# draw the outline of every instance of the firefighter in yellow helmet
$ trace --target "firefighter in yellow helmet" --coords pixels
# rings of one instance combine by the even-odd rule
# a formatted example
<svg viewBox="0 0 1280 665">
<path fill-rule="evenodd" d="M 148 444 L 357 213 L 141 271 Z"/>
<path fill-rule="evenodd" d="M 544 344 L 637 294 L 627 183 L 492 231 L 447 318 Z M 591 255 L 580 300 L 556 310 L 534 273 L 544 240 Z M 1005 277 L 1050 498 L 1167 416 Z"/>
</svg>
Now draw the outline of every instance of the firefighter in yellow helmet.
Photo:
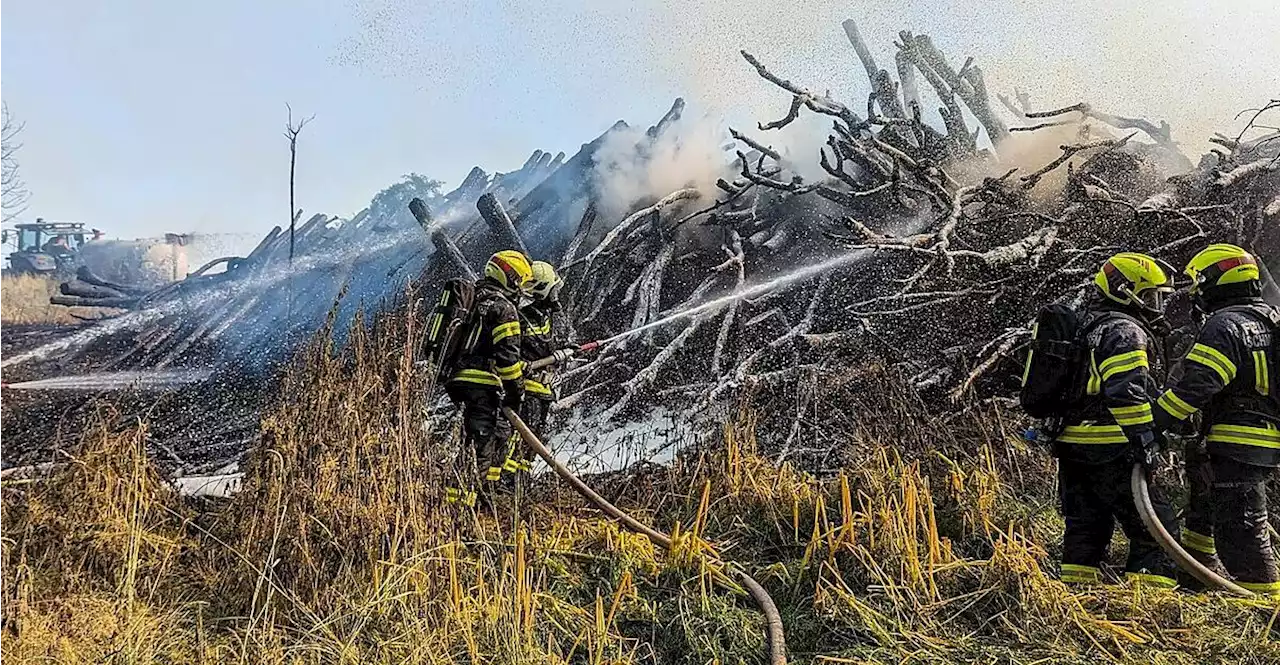
<svg viewBox="0 0 1280 665">
<path fill-rule="evenodd" d="M 499 412 L 503 406 L 519 409 L 525 393 L 521 359 L 521 327 L 516 303 L 528 287 L 533 272 L 528 259 L 519 251 L 507 250 L 494 253 L 486 264 L 483 277 L 476 284 L 473 311 L 469 323 L 461 332 L 462 345 L 455 372 L 446 384 L 446 389 L 452 400 L 462 403 L 465 441 L 455 466 L 461 487 L 446 488 L 446 501 L 468 504 L 475 502 L 476 494 L 471 484 L 470 459 L 474 453 L 485 489 L 500 479 L 505 458 L 506 422 Z"/>
<path fill-rule="evenodd" d="M 1160 392 L 1152 375 L 1161 371 L 1156 337 L 1164 327 L 1164 293 L 1171 290 L 1171 280 L 1156 259 L 1139 253 L 1120 253 L 1106 260 L 1095 277 L 1096 295 L 1082 321 L 1084 365 L 1076 371 L 1078 400 L 1070 407 L 1054 446 L 1059 462 L 1059 489 L 1064 526 L 1061 579 L 1066 582 L 1098 582 L 1117 521 L 1130 543 L 1125 569 L 1126 578 L 1155 586 L 1174 587 L 1175 568 L 1146 529 L 1137 512 L 1130 488 L 1131 466 L 1136 459 L 1151 464 L 1160 445 L 1153 423 L 1152 404 Z M 1178 533 L 1172 509 L 1155 487 L 1151 499 L 1161 520 L 1172 533 Z"/>
<path fill-rule="evenodd" d="M 557 350 L 556 337 L 553 331 L 553 317 L 562 307 L 559 296 L 564 283 L 551 264 L 541 261 L 531 263 L 532 276 L 528 290 L 529 301 L 520 309 L 522 331 L 522 358 L 527 363 L 552 356 Z M 549 365 L 543 368 L 525 372 L 524 383 L 526 398 L 520 410 L 520 416 L 535 434 L 542 437 L 555 394 L 552 386 L 553 368 Z M 513 473 L 531 470 L 532 454 L 514 432 L 509 441 L 508 454 L 505 469 Z"/>
<path fill-rule="evenodd" d="M 1209 483 L 1192 483 L 1191 500 L 1181 543 L 1205 562 L 1216 555 L 1238 584 L 1257 593 L 1280 594 L 1280 578 L 1268 531 L 1266 483 L 1280 464 L 1280 404 L 1277 400 L 1275 344 L 1280 311 L 1263 301 L 1258 260 L 1240 246 L 1215 243 L 1195 255 L 1186 266 L 1196 310 L 1205 319 L 1196 340 L 1182 362 L 1180 375 L 1157 400 L 1156 418 L 1161 428 L 1171 427 L 1202 410 L 1206 451 L 1188 450 L 1188 474 L 1193 478 L 1206 478 Z"/>
</svg>

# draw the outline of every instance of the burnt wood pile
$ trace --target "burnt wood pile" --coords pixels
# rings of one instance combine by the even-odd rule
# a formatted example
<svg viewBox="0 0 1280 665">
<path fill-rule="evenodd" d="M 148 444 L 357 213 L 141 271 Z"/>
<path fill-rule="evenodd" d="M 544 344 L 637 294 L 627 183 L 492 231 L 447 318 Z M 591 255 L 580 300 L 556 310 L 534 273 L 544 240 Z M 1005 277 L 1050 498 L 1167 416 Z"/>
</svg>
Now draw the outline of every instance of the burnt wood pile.
<svg viewBox="0 0 1280 665">
<path fill-rule="evenodd" d="M 1036 308 L 1057 298 L 1081 303 L 1102 260 L 1116 251 L 1145 251 L 1179 265 L 1209 242 L 1232 242 L 1248 247 L 1273 265 L 1280 256 L 1280 134 L 1272 126 L 1280 108 L 1275 100 L 1247 113 L 1243 129 L 1210 138 L 1215 148 L 1193 164 L 1174 143 L 1169 125 L 1104 113 L 1085 103 L 1040 110 L 1026 93 L 993 99 L 979 66 L 968 58 L 958 67 L 925 36 L 902 32 L 894 46 L 894 74 L 879 66 L 852 20 L 842 26 L 869 78 L 871 91 L 858 110 L 789 79 L 744 50 L 745 63 L 790 97 L 783 116 L 749 131 L 731 131 L 739 146 L 735 171 L 718 182 L 719 196 L 679 189 L 626 216 L 590 251 L 568 253 L 572 318 L 582 336 L 606 336 L 794 272 L 797 266 L 821 266 L 768 292 L 722 302 L 614 345 L 598 360 L 571 371 L 559 406 L 574 420 L 598 422 L 637 417 L 655 402 L 698 413 L 744 391 L 774 391 L 780 404 L 763 430 L 781 456 L 826 451 L 802 445 L 817 386 L 858 382 L 869 367 L 894 366 L 945 411 L 968 396 L 1010 395 Z M 812 157 L 783 154 L 769 145 L 768 134 L 792 124 L 803 113 L 819 113 L 832 121 L 825 148 Z M 806 180 L 795 161 L 815 158 L 826 177 Z M 1172 306 L 1175 319 L 1186 312 L 1185 298 Z"/>
<path fill-rule="evenodd" d="M 248 257 L 226 257 L 161 290 L 140 294 L 83 273 L 57 297 L 62 304 L 114 303 L 140 322 L 67 353 L 92 356 L 98 368 L 158 368 L 226 364 L 243 373 L 270 370 L 333 315 L 341 332 L 361 308 L 399 306 L 416 316 L 444 278 L 475 273 L 490 252 L 513 247 L 560 266 L 568 282 L 561 329 L 577 341 L 605 338 L 698 306 L 697 312 L 626 338 L 564 372 L 557 423 L 601 426 L 638 419 L 657 404 L 686 412 L 713 413 L 747 390 L 779 395 L 779 408 L 763 422 L 764 437 L 783 457 L 827 454 L 804 441 L 816 384 L 856 383 L 869 367 L 895 366 L 944 409 L 968 396 L 1005 395 L 1034 310 L 1051 299 L 1083 300 L 1099 263 L 1117 250 L 1145 251 L 1179 265 L 1209 241 L 1237 242 L 1273 264 L 1280 253 L 1280 133 L 1273 129 L 1280 100 L 1243 115 L 1244 127 L 1211 138 L 1214 148 L 1194 162 L 1182 153 L 1168 124 L 1114 115 L 1081 103 L 1038 107 L 1029 94 L 994 95 L 975 61 L 950 59 L 927 36 L 901 32 L 885 68 L 851 20 L 843 30 L 868 77 L 870 93 L 856 107 L 821 93 L 822 81 L 794 82 L 745 50 L 744 63 L 781 92 L 782 117 L 730 134 L 721 177 L 620 202 L 604 194 L 602 145 L 635 135 L 633 154 L 641 164 L 665 141 L 679 141 L 683 101 L 642 134 L 620 123 L 569 157 L 536 151 L 519 171 L 491 176 L 476 167 L 456 190 L 442 196 L 413 179 L 380 193 L 368 210 L 347 221 L 317 215 L 299 225 L 291 264 L 287 229 L 274 228 Z M 771 147 L 770 133 L 790 125 L 802 114 L 818 114 L 832 121 L 825 147 L 816 155 L 795 155 Z M 804 178 L 811 159 L 825 177 Z"/>
</svg>

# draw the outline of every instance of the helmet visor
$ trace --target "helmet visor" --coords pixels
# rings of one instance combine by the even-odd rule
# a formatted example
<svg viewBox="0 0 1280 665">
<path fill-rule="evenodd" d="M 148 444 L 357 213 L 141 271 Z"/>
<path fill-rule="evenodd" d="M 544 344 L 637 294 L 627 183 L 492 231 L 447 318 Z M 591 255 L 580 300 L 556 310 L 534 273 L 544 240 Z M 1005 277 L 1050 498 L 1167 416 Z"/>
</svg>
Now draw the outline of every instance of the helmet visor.
<svg viewBox="0 0 1280 665">
<path fill-rule="evenodd" d="M 1165 307 L 1166 296 L 1165 295 L 1170 289 L 1166 287 L 1144 289 L 1137 297 L 1145 308 L 1157 311 L 1163 311 Z"/>
</svg>

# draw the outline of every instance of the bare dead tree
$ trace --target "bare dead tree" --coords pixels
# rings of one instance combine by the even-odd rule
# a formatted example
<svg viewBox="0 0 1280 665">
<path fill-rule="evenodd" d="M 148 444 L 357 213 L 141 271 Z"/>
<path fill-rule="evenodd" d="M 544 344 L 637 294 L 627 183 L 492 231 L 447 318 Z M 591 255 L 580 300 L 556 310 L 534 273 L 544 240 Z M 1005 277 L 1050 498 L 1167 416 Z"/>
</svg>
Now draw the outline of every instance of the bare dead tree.
<svg viewBox="0 0 1280 665">
<path fill-rule="evenodd" d="M 30 194 L 20 173 L 17 155 L 22 146 L 19 137 L 26 124 L 16 121 L 4 103 L 2 107 L 2 125 L 0 125 L 0 198 L 2 198 L 3 222 L 11 221 L 26 210 Z"/>
<path fill-rule="evenodd" d="M 302 211 L 296 208 L 295 201 L 295 184 L 297 145 L 298 136 L 304 127 L 315 118 L 314 114 L 295 123 L 292 114 L 291 106 L 286 104 L 288 114 L 286 126 L 285 137 L 289 140 L 290 158 L 289 190 L 290 210 L 289 241 L 289 261 L 292 265 L 295 246 L 295 227 Z"/>
</svg>

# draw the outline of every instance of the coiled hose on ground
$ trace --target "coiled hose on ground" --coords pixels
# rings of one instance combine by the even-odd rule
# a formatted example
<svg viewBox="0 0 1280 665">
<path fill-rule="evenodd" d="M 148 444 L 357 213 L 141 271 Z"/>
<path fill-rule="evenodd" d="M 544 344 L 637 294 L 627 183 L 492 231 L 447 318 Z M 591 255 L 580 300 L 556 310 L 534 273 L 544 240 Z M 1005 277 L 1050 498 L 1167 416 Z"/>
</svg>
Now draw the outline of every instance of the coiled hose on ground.
<svg viewBox="0 0 1280 665">
<path fill-rule="evenodd" d="M 1178 566 L 1201 582 L 1211 587 L 1215 587 L 1243 597 L 1250 597 L 1256 595 L 1248 590 L 1220 576 L 1187 553 L 1165 528 L 1155 513 L 1150 497 L 1146 473 L 1141 464 L 1134 463 L 1131 479 L 1131 491 L 1139 514 L 1148 531 L 1171 557 Z"/>
<path fill-rule="evenodd" d="M 563 479 L 571 485 L 580 495 L 631 530 L 644 535 L 669 550 L 673 546 L 670 536 L 635 519 L 603 498 L 555 458 L 549 450 L 512 409 L 504 408 L 503 413 L 526 443 Z M 746 589 L 765 616 L 767 623 L 766 633 L 769 645 L 771 665 L 786 665 L 787 661 L 783 625 L 776 605 L 763 587 L 736 564 L 715 561 L 734 573 L 741 585 Z"/>
</svg>

